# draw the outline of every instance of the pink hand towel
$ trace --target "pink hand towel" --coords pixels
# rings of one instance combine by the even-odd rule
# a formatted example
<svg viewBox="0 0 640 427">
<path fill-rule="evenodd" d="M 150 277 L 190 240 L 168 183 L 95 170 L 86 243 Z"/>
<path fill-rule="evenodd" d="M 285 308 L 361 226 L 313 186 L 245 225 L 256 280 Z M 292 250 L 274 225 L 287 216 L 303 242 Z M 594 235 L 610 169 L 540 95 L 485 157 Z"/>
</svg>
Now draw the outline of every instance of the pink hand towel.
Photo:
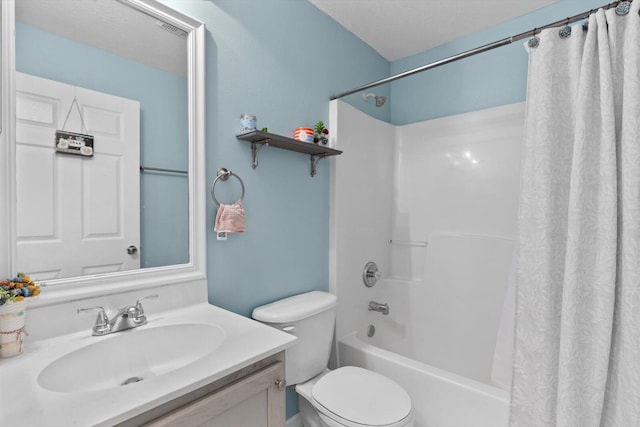
<svg viewBox="0 0 640 427">
<path fill-rule="evenodd" d="M 230 205 L 220 204 L 217 211 L 214 229 L 217 232 L 237 233 L 245 231 L 245 225 L 244 210 L 242 201 L 238 201 Z"/>
</svg>

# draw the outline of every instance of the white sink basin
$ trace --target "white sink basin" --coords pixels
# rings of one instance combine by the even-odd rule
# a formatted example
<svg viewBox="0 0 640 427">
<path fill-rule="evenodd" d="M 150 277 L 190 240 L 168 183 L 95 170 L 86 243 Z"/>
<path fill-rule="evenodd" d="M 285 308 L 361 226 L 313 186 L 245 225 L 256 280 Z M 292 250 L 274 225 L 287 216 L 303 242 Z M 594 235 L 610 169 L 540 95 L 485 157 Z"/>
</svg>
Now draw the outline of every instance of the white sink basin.
<svg viewBox="0 0 640 427">
<path fill-rule="evenodd" d="M 96 337 L 95 342 L 64 355 L 44 367 L 37 379 L 39 386 L 49 390 L 59 392 L 80 392 L 100 390 L 126 385 L 130 387 L 134 383 L 162 375 L 191 364 L 215 351 L 225 339 L 225 334 L 221 328 L 213 325 L 201 323 L 186 323 L 153 327 L 145 326 L 102 337 Z"/>
</svg>

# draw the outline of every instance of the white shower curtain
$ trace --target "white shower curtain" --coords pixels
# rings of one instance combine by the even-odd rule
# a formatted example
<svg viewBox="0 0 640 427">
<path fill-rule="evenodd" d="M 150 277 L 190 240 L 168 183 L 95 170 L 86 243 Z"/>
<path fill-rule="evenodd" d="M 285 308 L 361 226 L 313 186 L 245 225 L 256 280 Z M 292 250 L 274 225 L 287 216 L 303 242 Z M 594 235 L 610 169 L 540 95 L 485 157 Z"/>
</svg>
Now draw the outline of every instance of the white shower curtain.
<svg viewBox="0 0 640 427">
<path fill-rule="evenodd" d="M 519 222 L 515 343 L 510 425 L 526 427 L 542 426 L 613 427 L 640 426 L 640 15 L 640 1 L 633 1 L 630 13 L 620 17 L 612 10 L 600 10 L 589 18 L 588 31 L 576 24 L 568 38 L 561 38 L 557 29 L 546 30 L 540 36 L 539 47 L 529 48 L 529 75 Z"/>
</svg>

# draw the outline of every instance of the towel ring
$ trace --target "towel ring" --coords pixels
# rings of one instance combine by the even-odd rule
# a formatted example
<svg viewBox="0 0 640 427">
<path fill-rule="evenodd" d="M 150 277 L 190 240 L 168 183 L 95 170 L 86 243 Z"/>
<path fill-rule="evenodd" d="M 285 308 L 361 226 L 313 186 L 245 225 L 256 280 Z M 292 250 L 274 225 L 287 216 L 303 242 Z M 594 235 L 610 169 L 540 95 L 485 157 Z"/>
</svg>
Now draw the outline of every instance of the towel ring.
<svg viewBox="0 0 640 427">
<path fill-rule="evenodd" d="M 216 199 L 215 194 L 215 186 L 218 180 L 227 181 L 229 177 L 233 176 L 239 180 L 242 189 L 242 193 L 239 201 L 243 201 L 245 193 L 245 187 L 243 182 L 240 177 L 229 170 L 225 168 L 220 168 L 217 172 L 217 176 L 214 180 L 211 187 L 211 195 L 213 200 L 217 206 L 220 206 L 220 202 Z"/>
</svg>

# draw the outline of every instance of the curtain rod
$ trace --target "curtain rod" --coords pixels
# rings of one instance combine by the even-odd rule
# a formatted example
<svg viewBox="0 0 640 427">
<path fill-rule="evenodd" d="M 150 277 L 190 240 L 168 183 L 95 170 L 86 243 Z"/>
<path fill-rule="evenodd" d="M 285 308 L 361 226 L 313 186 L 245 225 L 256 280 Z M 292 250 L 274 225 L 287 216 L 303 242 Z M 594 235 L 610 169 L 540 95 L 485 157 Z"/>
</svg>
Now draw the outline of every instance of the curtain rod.
<svg viewBox="0 0 640 427">
<path fill-rule="evenodd" d="M 335 95 L 332 95 L 330 99 L 334 100 L 374 87 L 384 84 L 425 71 L 497 48 L 501 47 L 526 38 L 531 37 L 545 29 L 556 27 L 561 24 L 570 24 L 587 18 L 593 13 L 600 9 L 607 10 L 614 7 L 623 2 L 622 0 L 607 4 L 598 8 L 592 9 L 570 17 L 509 37 L 457 54 L 445 58 L 419 67 L 396 74 L 355 88 Z"/>
</svg>

